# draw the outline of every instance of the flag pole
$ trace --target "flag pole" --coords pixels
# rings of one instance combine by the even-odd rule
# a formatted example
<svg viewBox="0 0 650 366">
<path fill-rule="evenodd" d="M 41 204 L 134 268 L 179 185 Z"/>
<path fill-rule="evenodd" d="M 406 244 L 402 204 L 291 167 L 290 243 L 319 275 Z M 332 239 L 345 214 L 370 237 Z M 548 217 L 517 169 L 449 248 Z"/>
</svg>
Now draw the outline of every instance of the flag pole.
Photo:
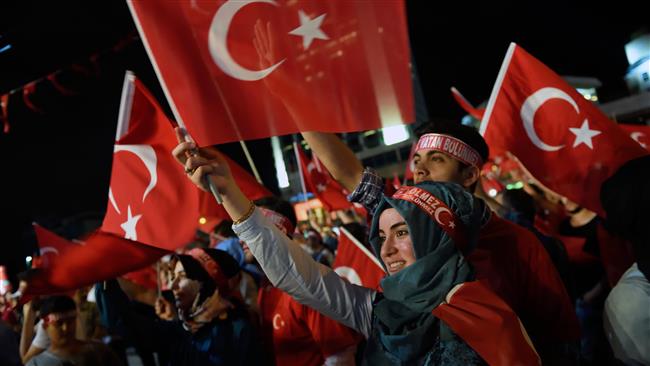
<svg viewBox="0 0 650 366">
<path fill-rule="evenodd" d="M 253 161 L 246 144 L 244 140 L 240 140 L 240 144 L 247 160 L 250 167 L 256 179 L 259 184 L 263 185 L 263 183 L 260 176 L 258 171 Z"/>
</svg>

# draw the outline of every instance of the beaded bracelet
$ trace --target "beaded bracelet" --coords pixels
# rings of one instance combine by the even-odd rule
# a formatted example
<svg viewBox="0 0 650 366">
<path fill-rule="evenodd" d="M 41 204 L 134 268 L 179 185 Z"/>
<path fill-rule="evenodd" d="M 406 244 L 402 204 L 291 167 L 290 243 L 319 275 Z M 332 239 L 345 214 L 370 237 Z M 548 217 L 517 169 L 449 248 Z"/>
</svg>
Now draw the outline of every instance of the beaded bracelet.
<svg viewBox="0 0 650 366">
<path fill-rule="evenodd" d="M 248 211 L 241 217 L 233 222 L 233 225 L 236 225 L 241 223 L 249 218 L 253 213 L 256 207 L 254 203 L 251 201 L 250 200 L 250 205 Z"/>
</svg>

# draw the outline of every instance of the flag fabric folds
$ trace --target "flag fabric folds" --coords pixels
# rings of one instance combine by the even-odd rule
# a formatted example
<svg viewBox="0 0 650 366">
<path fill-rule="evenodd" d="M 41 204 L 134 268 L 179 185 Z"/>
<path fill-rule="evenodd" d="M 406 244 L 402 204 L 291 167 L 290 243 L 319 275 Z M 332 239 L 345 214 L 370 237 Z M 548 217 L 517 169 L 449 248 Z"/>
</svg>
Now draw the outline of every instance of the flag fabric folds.
<svg viewBox="0 0 650 366">
<path fill-rule="evenodd" d="M 595 106 L 555 73 L 516 44 L 511 43 L 498 76 L 479 130 L 489 145 L 491 156 L 504 155 L 507 150 L 518 157 L 531 174 L 550 189 L 596 212 L 603 213 L 600 204 L 599 195 L 601 183 L 627 161 L 649 153 L 636 143 L 614 122 L 610 120 Z"/>
<path fill-rule="evenodd" d="M 289 134 L 301 131 L 346 132 L 381 128 L 414 121 L 414 107 L 410 71 L 410 55 L 404 2 L 400 1 L 316 1 L 281 2 L 272 0 L 244 1 L 173 1 L 153 2 L 128 0 L 128 6 L 178 122 L 184 124 L 200 146 Z M 256 36 L 255 25 L 258 20 L 267 26 L 268 38 L 273 40 L 274 63 L 262 67 L 254 42 Z M 295 105 L 304 120 L 293 121 L 282 101 Z M 269 82 L 279 87 L 268 89 Z"/>
</svg>

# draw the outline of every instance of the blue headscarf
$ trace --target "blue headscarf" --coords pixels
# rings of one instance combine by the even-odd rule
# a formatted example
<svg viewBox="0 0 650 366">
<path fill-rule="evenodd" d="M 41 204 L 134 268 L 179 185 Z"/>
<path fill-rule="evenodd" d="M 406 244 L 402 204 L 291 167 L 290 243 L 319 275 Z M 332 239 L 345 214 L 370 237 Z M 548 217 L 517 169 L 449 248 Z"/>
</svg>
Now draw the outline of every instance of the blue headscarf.
<svg viewBox="0 0 650 366">
<path fill-rule="evenodd" d="M 473 270 L 458 248 L 453 239 L 463 238 L 465 252 L 469 252 L 475 247 L 481 223 L 489 216 L 489 210 L 483 202 L 469 193 L 461 186 L 454 183 L 432 182 L 424 182 L 412 187 L 403 187 L 393 198 L 383 197 L 374 214 L 369 239 L 378 257 L 382 246 L 379 237 L 379 219 L 384 210 L 393 208 L 405 219 L 413 245 L 416 262 L 397 273 L 384 278 L 381 283 L 383 294 L 378 297 L 373 308 L 373 327 L 364 362 L 368 364 L 393 364 L 397 362 L 417 362 L 432 350 L 441 328 L 439 320 L 432 315 L 432 310 L 443 302 L 447 294 L 454 286 L 474 279 Z M 453 238 L 434 219 L 433 211 L 429 213 L 409 200 L 394 198 L 411 188 L 426 195 L 431 195 L 447 207 L 455 217 L 456 234 Z"/>
</svg>

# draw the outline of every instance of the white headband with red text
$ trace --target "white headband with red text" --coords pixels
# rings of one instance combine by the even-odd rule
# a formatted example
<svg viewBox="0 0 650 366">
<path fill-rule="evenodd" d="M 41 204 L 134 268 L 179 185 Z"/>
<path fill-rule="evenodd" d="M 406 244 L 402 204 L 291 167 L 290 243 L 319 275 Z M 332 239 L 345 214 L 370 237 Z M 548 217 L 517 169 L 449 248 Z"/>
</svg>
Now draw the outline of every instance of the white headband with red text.
<svg viewBox="0 0 650 366">
<path fill-rule="evenodd" d="M 451 136 L 442 134 L 429 133 L 421 136 L 416 145 L 415 152 L 422 150 L 433 150 L 442 152 L 448 154 L 466 164 L 480 168 L 483 163 L 481 156 L 477 151 L 464 142 Z"/>
<path fill-rule="evenodd" d="M 421 188 L 410 186 L 402 186 L 393 194 L 392 198 L 407 201 L 413 204 L 423 211 L 441 227 L 452 239 L 459 250 L 464 253 L 467 242 L 463 223 L 447 205 L 441 200 L 436 197 L 431 193 Z"/>
</svg>

